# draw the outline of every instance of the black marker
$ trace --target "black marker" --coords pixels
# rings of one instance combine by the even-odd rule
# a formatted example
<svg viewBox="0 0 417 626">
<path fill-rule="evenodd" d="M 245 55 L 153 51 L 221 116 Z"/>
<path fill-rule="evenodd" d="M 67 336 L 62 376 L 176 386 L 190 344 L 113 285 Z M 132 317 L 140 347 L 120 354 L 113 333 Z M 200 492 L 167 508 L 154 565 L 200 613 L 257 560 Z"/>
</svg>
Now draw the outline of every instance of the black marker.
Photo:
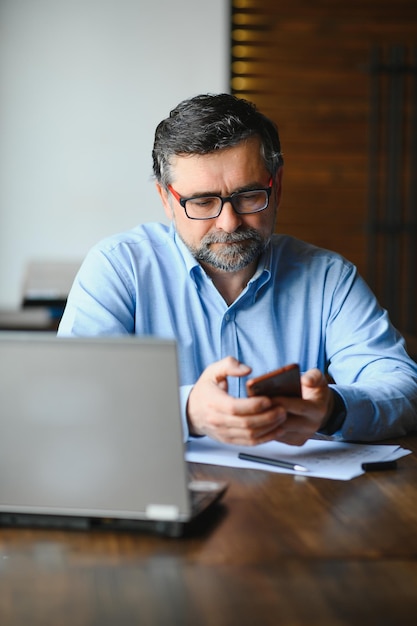
<svg viewBox="0 0 417 626">
<path fill-rule="evenodd" d="M 368 462 L 362 463 L 362 469 L 365 471 L 377 471 L 388 470 L 397 468 L 397 463 L 394 459 L 390 461 Z"/>
<path fill-rule="evenodd" d="M 298 464 L 280 460 L 250 454 L 244 453 L 239 453 L 238 456 L 239 459 L 244 460 L 267 464 L 295 471 L 304 472 L 310 471 L 305 467 Z"/>
</svg>

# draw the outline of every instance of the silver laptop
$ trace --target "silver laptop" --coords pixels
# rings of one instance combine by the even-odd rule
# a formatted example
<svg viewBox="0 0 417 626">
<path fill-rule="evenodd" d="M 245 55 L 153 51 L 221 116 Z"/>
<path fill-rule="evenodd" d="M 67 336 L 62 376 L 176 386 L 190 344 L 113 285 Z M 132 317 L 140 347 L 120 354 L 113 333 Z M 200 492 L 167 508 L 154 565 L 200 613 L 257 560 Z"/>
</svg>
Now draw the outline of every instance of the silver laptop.
<svg viewBox="0 0 417 626">
<path fill-rule="evenodd" d="M 0 336 L 0 523 L 4 525 L 32 525 L 89 527 L 136 528 L 178 536 L 184 534 L 191 523 L 224 494 L 227 485 L 214 481 L 190 482 L 185 459 L 179 400 L 177 354 L 175 341 L 130 336 L 118 338 L 58 338 L 52 333 L 2 332 Z"/>
</svg>

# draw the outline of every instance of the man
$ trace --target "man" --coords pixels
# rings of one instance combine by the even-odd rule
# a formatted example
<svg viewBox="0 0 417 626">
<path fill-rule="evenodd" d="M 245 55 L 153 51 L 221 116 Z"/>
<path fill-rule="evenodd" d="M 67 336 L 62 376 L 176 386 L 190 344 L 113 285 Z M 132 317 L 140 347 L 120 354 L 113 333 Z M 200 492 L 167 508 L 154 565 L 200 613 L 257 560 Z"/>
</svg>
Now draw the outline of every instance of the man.
<svg viewBox="0 0 417 626">
<path fill-rule="evenodd" d="M 227 443 L 250 445 L 276 440 L 299 446 L 318 431 L 352 440 L 376 440 L 405 434 L 417 428 L 417 366 L 407 355 L 402 340 L 353 265 L 336 254 L 283 235 L 273 234 L 282 189 L 283 161 L 276 126 L 249 102 L 227 94 L 197 96 L 181 103 L 156 128 L 153 157 L 156 186 L 171 227 L 148 223 L 102 242 L 88 254 L 72 288 L 59 331 L 60 335 L 88 335 L 134 333 L 176 338 L 178 344 L 185 437 L 206 435 Z M 245 397 L 245 380 L 292 362 L 301 364 L 302 398 Z"/>
</svg>

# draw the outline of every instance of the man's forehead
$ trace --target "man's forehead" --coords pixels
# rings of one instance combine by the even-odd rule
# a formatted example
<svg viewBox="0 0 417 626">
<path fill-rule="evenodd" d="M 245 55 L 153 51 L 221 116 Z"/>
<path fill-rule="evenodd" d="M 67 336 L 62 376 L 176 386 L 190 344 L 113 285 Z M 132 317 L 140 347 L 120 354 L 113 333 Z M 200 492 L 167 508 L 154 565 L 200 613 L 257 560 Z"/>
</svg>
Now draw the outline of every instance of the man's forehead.
<svg viewBox="0 0 417 626">
<path fill-rule="evenodd" d="M 204 154 L 188 153 L 184 153 L 173 155 L 170 159 L 170 165 L 171 179 L 174 180 L 178 177 L 191 173 L 194 175 L 204 175 L 210 172 L 215 172 L 217 168 L 222 169 L 245 169 L 264 169 L 264 162 L 261 154 L 260 145 L 260 141 L 258 137 L 252 137 L 233 146 L 216 150 Z"/>
</svg>

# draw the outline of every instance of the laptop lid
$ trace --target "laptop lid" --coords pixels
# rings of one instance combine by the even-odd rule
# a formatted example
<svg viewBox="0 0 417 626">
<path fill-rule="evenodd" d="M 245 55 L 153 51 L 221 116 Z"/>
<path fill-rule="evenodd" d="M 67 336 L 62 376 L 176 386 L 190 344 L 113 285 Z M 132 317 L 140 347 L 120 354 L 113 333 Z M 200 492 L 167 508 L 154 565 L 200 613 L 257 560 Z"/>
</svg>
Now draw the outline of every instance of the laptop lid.
<svg viewBox="0 0 417 626">
<path fill-rule="evenodd" d="M 176 345 L 174 341 L 139 337 L 60 338 L 48 333 L 0 333 L 0 512 L 166 522 L 188 522 L 193 516 L 184 447 L 180 412 Z"/>
</svg>

